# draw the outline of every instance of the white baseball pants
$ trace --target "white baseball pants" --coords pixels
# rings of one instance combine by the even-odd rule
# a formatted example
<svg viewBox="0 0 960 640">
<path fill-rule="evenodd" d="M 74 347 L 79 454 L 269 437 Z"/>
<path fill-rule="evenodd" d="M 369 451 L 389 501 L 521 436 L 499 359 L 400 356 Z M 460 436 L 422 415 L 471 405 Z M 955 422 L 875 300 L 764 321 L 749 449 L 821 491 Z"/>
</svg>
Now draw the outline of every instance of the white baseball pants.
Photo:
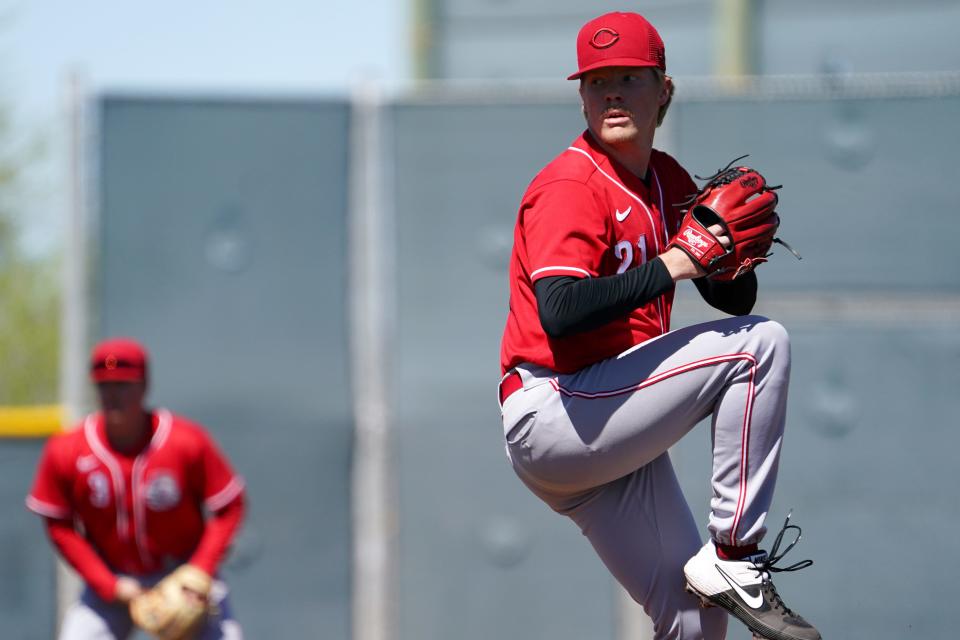
<svg viewBox="0 0 960 640">
<path fill-rule="evenodd" d="M 683 564 L 702 547 L 697 526 L 683 495 L 666 451 L 704 418 L 712 416 L 713 461 L 709 532 L 716 542 L 740 545 L 759 542 L 765 532 L 764 520 L 771 504 L 784 428 L 790 365 L 789 337 L 782 325 L 757 315 L 724 319 L 673 331 L 572 374 L 559 374 L 535 365 L 516 368 L 524 386 L 504 399 L 501 409 L 508 456 L 522 482 L 551 508 L 575 521 L 609 570 L 653 619 L 657 639 L 714 640 L 725 637 L 727 615 L 722 609 L 700 609 L 697 600 L 684 592 Z"/>
</svg>

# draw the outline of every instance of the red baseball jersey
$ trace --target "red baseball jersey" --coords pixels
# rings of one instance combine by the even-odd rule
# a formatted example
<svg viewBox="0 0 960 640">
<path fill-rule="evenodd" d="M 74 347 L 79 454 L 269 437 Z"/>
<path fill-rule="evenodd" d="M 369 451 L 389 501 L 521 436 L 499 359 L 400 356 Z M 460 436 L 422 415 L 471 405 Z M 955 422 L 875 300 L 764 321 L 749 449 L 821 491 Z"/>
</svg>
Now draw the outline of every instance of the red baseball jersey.
<svg viewBox="0 0 960 640">
<path fill-rule="evenodd" d="M 618 274 L 647 262 L 663 251 L 670 238 L 676 233 L 682 216 L 679 205 L 697 191 L 688 173 L 670 155 L 653 149 L 649 166 L 649 186 L 604 152 L 587 131 L 537 175 L 523 196 L 516 223 L 510 269 L 510 307 L 501 347 L 501 365 L 503 373 L 522 362 L 544 366 L 562 373 L 569 373 L 615 355 L 669 330 L 673 289 L 627 315 L 591 331 L 555 339 L 546 335 L 539 320 L 534 284 L 539 278 L 554 276 L 595 277 Z"/>
<path fill-rule="evenodd" d="M 187 560 L 197 545 L 204 530 L 203 509 L 218 511 L 243 494 L 244 484 L 203 428 L 162 408 L 152 413 L 153 435 L 147 447 L 134 457 L 117 453 L 108 445 L 102 414 L 93 414 L 71 431 L 51 437 L 44 448 L 33 487 L 25 503 L 32 511 L 50 518 L 79 520 L 87 538 L 107 564 L 115 571 L 133 575 L 152 573 Z"/>
</svg>

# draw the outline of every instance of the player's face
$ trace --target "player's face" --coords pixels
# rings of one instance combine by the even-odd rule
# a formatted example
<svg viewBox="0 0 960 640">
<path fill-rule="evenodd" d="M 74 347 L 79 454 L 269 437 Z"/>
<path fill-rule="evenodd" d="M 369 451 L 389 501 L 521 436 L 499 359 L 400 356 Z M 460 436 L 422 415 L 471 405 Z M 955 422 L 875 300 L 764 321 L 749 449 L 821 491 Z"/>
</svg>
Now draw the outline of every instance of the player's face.
<svg viewBox="0 0 960 640">
<path fill-rule="evenodd" d="M 143 404 L 146 388 L 144 382 L 117 382 L 101 382 L 96 385 L 100 404 L 106 423 L 110 426 L 123 427 L 121 426 L 138 424 L 142 417 L 143 409 Z"/>
<path fill-rule="evenodd" d="M 585 73 L 581 78 L 580 91 L 584 114 L 590 131 L 602 142 L 615 147 L 652 140 L 660 107 L 670 98 L 666 80 L 653 69 L 640 67 L 607 67 Z"/>
</svg>

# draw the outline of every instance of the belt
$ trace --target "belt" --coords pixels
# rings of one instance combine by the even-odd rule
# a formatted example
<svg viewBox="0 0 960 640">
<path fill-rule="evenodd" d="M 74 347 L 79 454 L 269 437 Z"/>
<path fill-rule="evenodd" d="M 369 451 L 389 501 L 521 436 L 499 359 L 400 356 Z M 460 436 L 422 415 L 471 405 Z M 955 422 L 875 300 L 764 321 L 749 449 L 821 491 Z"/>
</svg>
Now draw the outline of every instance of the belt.
<svg viewBox="0 0 960 640">
<path fill-rule="evenodd" d="M 523 383 L 520 374 L 514 370 L 505 377 L 501 382 L 499 388 L 499 396 L 501 405 L 514 393 L 523 388 Z"/>
</svg>

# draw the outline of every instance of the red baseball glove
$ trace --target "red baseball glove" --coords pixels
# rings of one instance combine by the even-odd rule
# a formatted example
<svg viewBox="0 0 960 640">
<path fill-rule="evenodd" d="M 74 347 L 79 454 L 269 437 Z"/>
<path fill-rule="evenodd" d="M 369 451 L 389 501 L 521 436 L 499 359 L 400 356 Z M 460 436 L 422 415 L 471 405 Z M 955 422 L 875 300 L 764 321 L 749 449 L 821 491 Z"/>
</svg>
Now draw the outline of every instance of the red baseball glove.
<svg viewBox="0 0 960 640">
<path fill-rule="evenodd" d="M 688 203 L 690 207 L 687 211 L 678 232 L 668 246 L 676 246 L 683 250 L 715 280 L 729 281 L 741 276 L 767 260 L 774 242 L 781 243 L 799 259 L 799 254 L 775 236 L 781 220 L 775 210 L 779 199 L 775 191 L 781 186 L 769 186 L 765 178 L 757 171 L 747 166 L 730 167 L 743 155 L 712 176 L 702 179 L 707 181 Z M 732 242 L 729 249 L 724 248 L 707 228 L 718 223 Z"/>
</svg>

